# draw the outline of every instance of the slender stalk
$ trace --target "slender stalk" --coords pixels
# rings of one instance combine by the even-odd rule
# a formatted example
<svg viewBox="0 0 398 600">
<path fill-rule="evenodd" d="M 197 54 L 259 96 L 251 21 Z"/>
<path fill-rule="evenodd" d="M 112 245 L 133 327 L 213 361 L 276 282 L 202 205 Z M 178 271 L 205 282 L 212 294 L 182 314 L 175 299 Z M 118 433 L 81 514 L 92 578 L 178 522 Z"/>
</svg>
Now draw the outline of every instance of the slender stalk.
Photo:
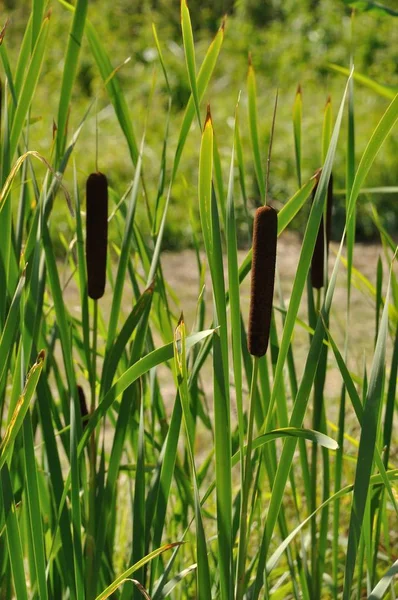
<svg viewBox="0 0 398 600">
<path fill-rule="evenodd" d="M 236 588 L 236 600 L 241 600 L 245 591 L 245 568 L 247 548 L 247 511 L 250 487 L 252 476 L 252 463 L 251 459 L 252 449 L 256 396 L 257 384 L 258 366 L 259 358 L 255 356 L 253 363 L 253 368 L 250 394 L 249 423 L 248 421 L 247 443 L 244 473 L 244 483 L 242 493 L 242 498 L 240 518 L 240 528 L 237 569 Z"/>
<path fill-rule="evenodd" d="M 87 596 L 89 600 L 96 596 L 96 576 L 94 572 L 95 559 L 95 547 L 96 509 L 96 447 L 95 430 L 90 436 L 89 449 L 89 514 L 87 538 Z M 98 328 L 98 300 L 93 300 L 93 326 L 92 349 L 92 360 L 90 378 L 91 397 L 90 414 L 94 413 L 96 406 L 96 382 L 97 350 Z"/>
</svg>

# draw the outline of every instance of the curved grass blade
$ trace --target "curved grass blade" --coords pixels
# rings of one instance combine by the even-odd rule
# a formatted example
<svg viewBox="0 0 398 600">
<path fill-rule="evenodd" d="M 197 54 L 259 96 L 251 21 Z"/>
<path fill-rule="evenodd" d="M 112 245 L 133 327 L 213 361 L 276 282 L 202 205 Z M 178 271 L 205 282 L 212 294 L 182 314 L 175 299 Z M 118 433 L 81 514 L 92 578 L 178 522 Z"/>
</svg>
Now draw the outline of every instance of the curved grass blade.
<svg viewBox="0 0 398 600">
<path fill-rule="evenodd" d="M 366 76 L 356 72 L 354 72 L 353 76 L 355 80 L 384 97 L 390 99 L 394 98 L 398 90 L 398 86 L 387 86 L 376 82 L 370 78 Z M 345 76 L 348 77 L 350 73 L 350 69 L 334 64 L 330 63 L 327 66 L 332 70 Z"/>
<path fill-rule="evenodd" d="M 345 4 L 361 12 L 369 12 L 381 15 L 382 16 L 389 15 L 387 16 L 398 17 L 398 12 L 392 8 L 375 1 L 371 0 L 344 0 Z"/>
<path fill-rule="evenodd" d="M 347 224 L 353 218 L 355 203 L 358 197 L 361 188 L 366 178 L 376 156 L 387 137 L 398 119 L 398 93 L 396 95 L 381 118 L 368 143 L 360 161 L 352 187 L 347 207 Z"/>
<path fill-rule="evenodd" d="M 116 591 L 133 573 L 152 560 L 164 552 L 173 548 L 180 545 L 180 542 L 174 542 L 176 543 L 166 544 L 160 548 L 152 552 L 121 574 L 117 579 L 100 594 L 96 598 L 95 600 L 104 600 Z"/>
<path fill-rule="evenodd" d="M 125 348 L 140 320 L 145 313 L 152 298 L 154 290 L 152 286 L 145 290 L 136 303 L 125 322 L 120 332 L 114 342 L 112 347 L 109 352 L 105 357 L 101 382 L 101 393 L 106 393 L 110 387 L 121 357 Z"/>
<path fill-rule="evenodd" d="M 32 367 L 28 373 L 24 389 L 13 412 L 11 420 L 10 420 L 0 445 L 0 469 L 1 469 L 10 456 L 15 438 L 21 427 L 37 385 L 43 366 L 45 355 L 44 349 L 39 354 L 35 364 Z"/>
<path fill-rule="evenodd" d="M 318 506 L 315 512 L 311 514 L 298 525 L 283 541 L 267 562 L 267 573 L 269 573 L 273 570 L 288 546 L 294 538 L 305 525 L 310 522 L 313 517 L 331 503 L 332 503 L 347 495 L 353 491 L 353 485 L 350 485 L 343 488 L 328 498 L 328 499 Z M 370 478 L 369 485 L 370 487 L 382 485 L 382 479 L 380 475 L 374 475 Z M 394 481 L 398 480 L 398 469 L 389 471 L 388 470 L 387 475 L 389 480 Z"/>
<path fill-rule="evenodd" d="M 152 23 L 152 30 L 158 54 L 166 84 L 167 90 L 170 97 L 172 93 L 171 90 L 168 78 L 167 71 L 165 64 L 158 37 L 156 28 L 155 23 Z"/>
<path fill-rule="evenodd" d="M 368 600 L 381 600 L 391 585 L 393 580 L 398 574 L 398 560 L 393 563 L 393 564 L 384 575 L 382 578 L 374 588 L 368 597 Z"/>
<path fill-rule="evenodd" d="M 125 372 L 115 383 L 105 396 L 88 421 L 78 447 L 78 457 L 80 457 L 92 433 L 95 429 L 101 419 L 109 409 L 114 401 L 131 385 L 138 379 L 153 368 L 173 358 L 174 350 L 174 343 L 172 342 L 151 352 L 139 360 L 125 371 Z M 192 335 L 187 338 L 187 352 L 196 344 L 204 340 L 209 336 L 214 334 L 214 329 L 210 330 L 205 330 Z M 65 484 L 61 501 L 58 507 L 58 523 L 59 521 L 59 516 L 62 512 L 69 489 L 71 483 L 70 478 L 70 472 Z"/>
</svg>

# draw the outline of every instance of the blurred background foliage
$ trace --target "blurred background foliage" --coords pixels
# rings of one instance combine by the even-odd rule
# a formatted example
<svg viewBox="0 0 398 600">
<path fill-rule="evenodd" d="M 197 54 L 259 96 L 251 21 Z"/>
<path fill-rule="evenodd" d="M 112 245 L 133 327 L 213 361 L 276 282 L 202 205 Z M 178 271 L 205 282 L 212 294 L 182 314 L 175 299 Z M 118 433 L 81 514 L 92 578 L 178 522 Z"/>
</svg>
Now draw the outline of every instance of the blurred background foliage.
<svg viewBox="0 0 398 600">
<path fill-rule="evenodd" d="M 225 39 L 214 75 L 202 107 L 203 114 L 209 101 L 226 182 L 233 138 L 233 120 L 238 93 L 242 91 L 239 114 L 251 206 L 256 206 L 258 199 L 247 124 L 246 74 L 249 51 L 256 71 L 259 121 L 264 162 L 267 154 L 275 92 L 280 89 L 270 179 L 270 195 L 276 208 L 280 207 L 297 190 L 291 115 L 297 84 L 301 84 L 303 92 L 303 179 L 309 178 L 321 164 L 321 133 L 324 106 L 329 95 L 335 108 L 340 101 L 345 83 L 345 77 L 329 70 L 328 63 L 349 67 L 352 32 L 356 71 L 387 85 L 398 86 L 398 19 L 373 12 L 357 13 L 351 26 L 351 8 L 340 0 L 190 0 L 189 5 L 194 31 L 198 69 L 208 46 L 226 14 Z M 152 33 L 152 21 L 156 25 L 172 90 L 172 109 L 167 154 L 170 160 L 175 151 L 179 129 L 189 92 L 181 35 L 179 1 L 165 0 L 90 0 L 88 16 L 103 40 L 114 67 L 131 58 L 119 71 L 118 76 L 130 107 L 130 113 L 138 144 L 143 133 L 146 116 L 149 110 L 144 161 L 144 170 L 150 201 L 155 203 L 167 114 L 168 96 Z M 79 63 L 78 83 L 75 87 L 69 122 L 69 134 L 74 132 L 95 94 L 99 100 L 85 125 L 77 147 L 79 181 L 83 190 L 86 176 L 95 169 L 96 110 L 99 128 L 99 169 L 106 173 L 118 200 L 133 177 L 127 147 L 86 42 Z M 32 110 L 32 116 L 41 118 L 31 126 L 29 146 L 50 158 L 53 144 L 52 131 L 58 108 L 58 99 L 71 16 L 59 3 L 52 1 L 51 42 Z M 188 206 L 197 211 L 198 125 L 193 125 L 174 187 L 165 240 L 168 248 L 177 249 L 191 244 L 191 228 Z M 356 155 L 358 162 L 371 133 L 390 101 L 355 83 Z M 396 194 L 362 194 L 359 201 L 358 239 L 371 240 L 375 235 L 369 204 L 374 201 L 385 225 L 392 234 L 398 231 L 398 198 Z M 2 18 L 10 18 L 5 40 L 13 65 L 16 60 L 30 10 L 30 3 L 17 0 L 4 0 Z M 393 133 L 383 148 L 367 181 L 367 186 L 397 186 L 398 137 Z M 343 127 L 334 170 L 335 189 L 342 191 L 345 185 L 345 127 Z M 339 235 L 344 218 L 344 195 L 336 194 L 333 235 Z M 62 200 L 55 209 L 61 233 L 68 237 L 70 226 Z M 293 224 L 299 232 L 304 229 L 306 215 L 303 210 Z M 141 222 L 147 217 L 143 199 L 138 216 Z M 241 198 L 236 194 L 237 210 L 243 212 Z M 72 182 L 72 168 L 66 176 L 67 184 Z M 241 243 L 248 239 L 242 229 Z"/>
</svg>

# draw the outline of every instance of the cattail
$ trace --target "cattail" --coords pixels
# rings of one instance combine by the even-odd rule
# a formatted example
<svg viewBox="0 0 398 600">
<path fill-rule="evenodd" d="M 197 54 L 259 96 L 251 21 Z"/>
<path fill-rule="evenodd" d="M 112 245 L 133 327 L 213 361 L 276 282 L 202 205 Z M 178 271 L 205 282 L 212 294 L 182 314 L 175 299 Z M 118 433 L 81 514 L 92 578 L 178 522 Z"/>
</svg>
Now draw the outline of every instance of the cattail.
<svg viewBox="0 0 398 600">
<path fill-rule="evenodd" d="M 90 174 L 87 180 L 86 187 L 87 206 L 86 211 L 86 257 L 88 284 L 88 294 L 90 298 L 96 300 L 102 297 L 104 293 L 106 280 L 107 242 L 108 232 L 108 194 L 107 179 L 104 174 L 99 172 Z"/>
<path fill-rule="evenodd" d="M 83 388 L 79 385 L 77 387 L 79 399 L 80 408 L 80 412 L 82 420 L 89 415 L 84 392 Z M 83 431 L 87 425 L 87 421 L 83 421 Z"/>
<path fill-rule="evenodd" d="M 324 284 L 324 220 L 322 216 L 314 249 L 311 265 L 311 281 L 313 288 L 318 289 L 322 288 Z M 326 214 L 326 250 L 328 256 L 328 250 L 331 233 L 331 222 L 333 198 L 333 177 L 331 173 L 329 180 L 326 203 L 327 201 Z M 312 198 L 314 199 L 318 184 L 317 183 L 314 188 Z"/>
<path fill-rule="evenodd" d="M 263 206 L 256 211 L 253 230 L 253 245 L 250 310 L 248 334 L 248 347 L 250 354 L 259 357 L 263 356 L 266 352 L 268 345 L 272 311 L 276 258 L 277 230 L 277 213 L 271 206 Z"/>
</svg>

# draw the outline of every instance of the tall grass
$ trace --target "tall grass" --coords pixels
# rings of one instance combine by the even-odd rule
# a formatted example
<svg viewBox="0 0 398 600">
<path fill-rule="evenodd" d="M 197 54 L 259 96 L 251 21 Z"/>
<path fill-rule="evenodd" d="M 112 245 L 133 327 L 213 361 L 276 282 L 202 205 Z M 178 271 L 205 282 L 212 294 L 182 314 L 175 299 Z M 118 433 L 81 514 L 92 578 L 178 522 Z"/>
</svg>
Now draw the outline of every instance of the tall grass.
<svg viewBox="0 0 398 600">
<path fill-rule="evenodd" d="M 398 118 L 398 95 L 391 98 L 356 167 L 352 70 L 338 103 L 334 124 L 328 102 L 320 142 L 320 171 L 305 182 L 301 170 L 301 149 L 306 137 L 301 115 L 308 109 L 299 87 L 294 103 L 291 153 L 295 151 L 298 189 L 280 210 L 270 239 L 265 239 L 274 266 L 275 229 L 279 237 L 313 196 L 290 298 L 281 291 L 286 275 L 277 266 L 275 292 L 266 302 L 266 316 L 258 298 L 256 318 L 267 318 L 267 345 L 252 358 L 247 346 L 248 320 L 243 283 L 255 258 L 255 276 L 261 284 L 262 252 L 250 250 L 242 261 L 238 252 L 236 209 L 242 205 L 250 233 L 252 226 L 246 171 L 254 168 L 262 203 L 266 201 L 273 160 L 267 167 L 258 128 L 256 73 L 250 60 L 247 77 L 247 118 L 238 101 L 231 140 L 230 169 L 226 180 L 210 110 L 204 115 L 203 102 L 227 32 L 223 22 L 198 70 L 188 4 L 181 2 L 182 39 L 191 91 L 170 165 L 169 130 L 173 126 L 172 91 L 162 42 L 153 31 L 169 107 L 156 197 L 147 196 L 145 163 L 150 159 L 144 136 L 138 145 L 133 126 L 136 115 L 127 105 L 115 66 L 90 21 L 88 2 L 60 3 L 73 14 L 70 34 L 65 34 L 66 51 L 52 156 L 43 157 L 30 147 L 31 107 L 40 78 L 51 18 L 41 1 L 35 0 L 16 67 L 9 63 L 6 36 L 0 47 L 3 86 L 1 100 L 0 287 L 0 598 L 81 599 L 130 598 L 271 599 L 396 598 L 397 540 L 396 386 L 398 371 L 398 285 L 395 267 L 396 244 L 383 229 L 374 210 L 383 256 L 375 278 L 376 286 L 354 268 L 356 203 L 375 158 Z M 128 190 L 112 189 L 112 175 L 101 162 L 101 146 L 107 142 L 98 135 L 92 170 L 97 170 L 97 158 L 111 183 L 108 191 L 89 186 L 89 207 L 81 193 L 85 180 L 79 170 L 79 142 L 95 112 L 93 100 L 75 133 L 67 130 L 77 66 L 85 35 L 128 148 L 125 160 L 132 172 Z M 184 309 L 184 298 L 176 299 L 164 271 L 162 240 L 187 136 L 197 136 L 199 173 L 194 204 L 199 205 L 200 231 L 187 200 L 186 219 L 192 221 L 198 282 L 197 308 L 191 330 L 175 306 Z M 347 158 L 345 229 L 336 253 L 316 243 L 324 225 L 335 154 L 345 150 Z M 374 339 L 374 354 L 364 367 L 353 368 L 350 328 L 356 317 L 351 305 L 352 289 L 358 280 L 368 289 L 375 317 L 362 337 Z M 346 334 L 343 348 L 336 342 L 335 291 L 343 270 L 346 275 Z M 64 240 L 52 215 L 55 203 L 66 203 L 74 236 Z M 322 286 L 311 286 L 313 252 L 322 252 Z M 341 386 L 330 398 L 325 384 L 329 367 L 337 368 Z M 135 216 L 138 202 L 147 204 L 147 230 L 136 227 Z M 294 336 L 302 325 L 309 334 L 304 354 Z M 55 259 L 54 240 L 58 234 L 65 248 L 64 262 Z M 91 293 L 88 285 L 99 260 L 99 290 Z M 239 133 L 247 126 L 252 146 L 247 155 Z M 338 136 L 348 108 L 349 125 L 347 143 Z M 97 200 L 102 206 L 100 229 L 93 228 Z M 104 249 L 106 211 L 113 241 Z M 307 291 L 308 322 L 299 314 Z M 266 272 L 267 292 L 273 292 L 273 273 Z M 86 261 L 85 244 L 88 231 L 90 252 Z M 147 122 L 155 108 L 149 100 Z"/>
</svg>

